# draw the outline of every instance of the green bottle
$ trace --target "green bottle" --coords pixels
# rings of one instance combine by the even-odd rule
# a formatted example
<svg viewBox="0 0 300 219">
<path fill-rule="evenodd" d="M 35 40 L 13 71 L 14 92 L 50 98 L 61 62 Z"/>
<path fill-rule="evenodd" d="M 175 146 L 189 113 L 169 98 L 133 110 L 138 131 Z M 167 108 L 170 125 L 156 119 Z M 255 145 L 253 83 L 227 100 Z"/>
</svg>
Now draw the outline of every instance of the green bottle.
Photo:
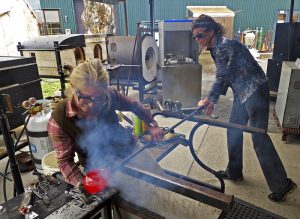
<svg viewBox="0 0 300 219">
<path fill-rule="evenodd" d="M 261 28 L 258 35 L 257 48 L 258 51 L 261 51 L 262 45 L 262 39 L 263 33 L 263 29 L 261 26 Z"/>
<path fill-rule="evenodd" d="M 141 119 L 137 116 L 134 116 L 134 122 L 133 120 L 134 126 L 134 135 L 138 137 L 142 135 L 143 133 L 142 127 L 142 123 Z"/>
</svg>

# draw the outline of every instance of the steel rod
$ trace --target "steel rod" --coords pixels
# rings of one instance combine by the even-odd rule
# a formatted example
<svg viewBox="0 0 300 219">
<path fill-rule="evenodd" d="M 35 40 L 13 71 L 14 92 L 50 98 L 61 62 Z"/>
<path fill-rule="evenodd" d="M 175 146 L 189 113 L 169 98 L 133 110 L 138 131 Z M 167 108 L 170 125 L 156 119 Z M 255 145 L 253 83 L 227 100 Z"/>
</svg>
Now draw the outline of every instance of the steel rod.
<svg viewBox="0 0 300 219">
<path fill-rule="evenodd" d="M 252 133 L 266 134 L 267 130 L 260 128 L 246 126 L 237 124 L 231 123 L 226 122 L 213 119 L 202 118 L 188 115 L 189 116 L 186 120 L 193 122 L 202 123 L 200 124 L 205 124 L 218 127 L 227 128 L 233 128 L 240 129 L 245 132 Z M 164 112 L 157 112 L 153 114 L 153 117 L 160 115 L 167 117 L 171 117 L 181 119 L 186 118 L 187 116 L 185 117 L 185 114 L 181 114 L 172 112 L 168 112 L 166 111 Z M 180 125 L 182 123 L 181 121 Z M 179 125 L 175 124 L 177 125 L 176 127 Z M 172 128 L 171 126 L 170 130 Z"/>
<path fill-rule="evenodd" d="M 293 22 L 293 18 L 294 4 L 294 0 L 291 0 L 290 8 L 290 12 L 289 23 L 292 23 Z"/>
<path fill-rule="evenodd" d="M 174 125 L 170 127 L 170 128 L 163 132 L 163 136 L 164 135 L 172 131 L 177 127 L 190 118 L 201 111 L 201 110 L 205 108 L 203 107 L 201 107 L 197 109 L 196 110 L 189 114 L 185 117 L 180 120 L 182 121 L 180 121 Z"/>
</svg>

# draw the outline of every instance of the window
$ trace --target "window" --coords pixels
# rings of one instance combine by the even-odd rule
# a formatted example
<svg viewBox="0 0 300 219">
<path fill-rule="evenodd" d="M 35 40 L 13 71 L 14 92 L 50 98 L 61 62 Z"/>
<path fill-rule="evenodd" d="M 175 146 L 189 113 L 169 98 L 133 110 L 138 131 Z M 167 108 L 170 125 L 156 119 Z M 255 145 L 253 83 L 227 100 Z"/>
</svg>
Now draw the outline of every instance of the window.
<svg viewBox="0 0 300 219">
<path fill-rule="evenodd" d="M 38 11 L 37 12 L 36 10 L 38 19 L 40 35 L 51 35 L 62 34 L 61 27 L 60 13 L 59 9 L 43 9 Z"/>
<path fill-rule="evenodd" d="M 97 43 L 94 47 L 94 58 L 99 58 L 101 61 L 103 59 L 102 54 L 102 49 L 100 45 L 98 44 Z"/>
<path fill-rule="evenodd" d="M 76 47 L 74 53 L 76 62 L 76 66 L 77 65 L 85 60 L 85 56 L 83 48 L 79 47 Z"/>
</svg>

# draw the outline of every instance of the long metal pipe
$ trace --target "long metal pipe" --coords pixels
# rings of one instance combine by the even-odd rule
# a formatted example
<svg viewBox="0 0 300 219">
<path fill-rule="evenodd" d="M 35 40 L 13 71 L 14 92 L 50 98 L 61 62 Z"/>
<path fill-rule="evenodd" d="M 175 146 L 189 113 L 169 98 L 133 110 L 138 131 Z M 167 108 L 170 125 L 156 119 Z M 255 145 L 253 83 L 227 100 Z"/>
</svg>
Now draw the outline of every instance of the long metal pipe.
<svg viewBox="0 0 300 219">
<path fill-rule="evenodd" d="M 154 0 L 149 0 L 150 8 L 150 22 L 151 34 L 153 37 L 154 29 Z"/>
<path fill-rule="evenodd" d="M 290 12 L 289 23 L 292 23 L 293 22 L 293 18 L 294 4 L 294 0 L 291 0 L 290 8 Z"/>
<path fill-rule="evenodd" d="M 293 22 L 293 18 L 294 4 L 294 0 L 291 0 L 290 9 L 289 25 L 288 40 L 288 60 L 291 60 L 292 52 L 291 53 L 292 47 L 291 49 L 292 45 L 292 32 L 293 32 L 292 30 L 293 26 L 292 28 Z"/>
<path fill-rule="evenodd" d="M 56 59 L 57 69 L 59 75 L 61 87 L 61 95 L 64 99 L 65 95 L 65 77 L 64 73 L 62 69 L 62 65 L 60 51 L 60 47 L 58 41 L 54 41 L 55 55 Z"/>
<path fill-rule="evenodd" d="M 203 124 L 211 125 L 213 126 L 225 128 L 233 128 L 240 129 L 245 132 L 250 133 L 255 133 L 264 134 L 268 131 L 267 130 L 260 128 L 246 126 L 237 124 L 220 121 L 211 119 L 197 117 L 183 114 L 179 114 L 174 112 L 169 111 L 166 111 L 162 112 L 155 112 L 153 115 L 153 117 L 160 115 L 167 117 L 171 117 L 184 120 L 185 121 L 186 120 Z M 177 124 L 170 128 L 170 131 L 175 128 L 173 127 L 176 125 L 176 128 L 180 122 L 180 124 L 182 123 L 181 121 Z"/>
<path fill-rule="evenodd" d="M 127 11 L 126 0 L 124 0 L 124 9 L 125 23 L 125 35 L 128 36 L 128 20 Z"/>
</svg>

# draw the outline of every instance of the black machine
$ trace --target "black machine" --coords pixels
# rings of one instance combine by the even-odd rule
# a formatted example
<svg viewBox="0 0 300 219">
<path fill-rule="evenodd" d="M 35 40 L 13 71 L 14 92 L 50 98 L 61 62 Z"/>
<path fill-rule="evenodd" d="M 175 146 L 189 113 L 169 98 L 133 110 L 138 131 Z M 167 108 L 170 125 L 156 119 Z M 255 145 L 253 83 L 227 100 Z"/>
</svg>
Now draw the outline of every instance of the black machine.
<svg viewBox="0 0 300 219">
<path fill-rule="evenodd" d="M 293 22 L 294 0 L 291 0 L 290 8 L 289 23 L 277 23 L 276 28 L 274 44 L 273 59 L 268 59 L 267 75 L 269 79 L 269 86 L 271 91 L 277 92 L 278 90 L 280 78 L 281 73 L 282 61 L 294 61 L 300 57 L 300 22 Z"/>
<path fill-rule="evenodd" d="M 300 57 L 300 22 L 295 22 L 293 23 L 277 23 L 276 28 L 273 55 L 272 59 L 268 59 L 267 73 L 268 79 L 269 77 L 269 82 L 270 90 L 277 92 L 279 84 L 281 72 L 282 62 L 285 61 L 294 61 Z"/>
<path fill-rule="evenodd" d="M 300 22 L 295 22 L 293 23 L 278 23 L 276 26 L 276 31 L 275 38 L 273 55 L 273 59 L 287 61 L 293 61 L 300 57 Z"/>
<path fill-rule="evenodd" d="M 12 129 L 16 128 L 24 123 L 24 119 L 22 116 L 22 114 L 25 110 L 20 107 L 22 101 L 26 100 L 31 97 L 35 97 L 37 99 L 41 99 L 43 98 L 41 86 L 41 79 L 40 79 L 36 62 L 35 57 L 26 58 L 22 57 L 2 56 L 0 58 L 0 75 L 1 79 L 0 84 L 0 94 L 8 94 L 12 101 L 13 109 L 13 113 L 7 114 L 8 119 L 11 130 Z M 2 108 L 6 108 L 3 105 Z"/>
<path fill-rule="evenodd" d="M 0 156 L 1 159 L 8 155 L 9 159 L 10 167 L 14 181 L 17 194 L 21 194 L 24 190 L 19 168 L 14 155 L 16 150 L 21 149 L 29 143 L 25 142 L 23 143 L 25 144 L 17 145 L 22 134 L 21 134 L 14 145 L 11 135 L 11 130 L 24 124 L 24 118 L 22 114 L 26 110 L 20 107 L 23 101 L 31 97 L 42 99 L 41 79 L 39 77 L 36 61 L 34 57 L 29 58 L 1 56 L 0 59 L 0 75 L 1 79 L 0 84 L 0 114 L 1 120 L 0 131 L 3 136 L 6 147 L 6 152 Z M 5 180 L 9 178 L 5 175 L 8 167 L 8 162 L 7 164 L 5 174 L 0 174 L 4 179 L 3 184 L 5 188 Z M 3 194 L 6 200 L 6 193 Z"/>
</svg>

